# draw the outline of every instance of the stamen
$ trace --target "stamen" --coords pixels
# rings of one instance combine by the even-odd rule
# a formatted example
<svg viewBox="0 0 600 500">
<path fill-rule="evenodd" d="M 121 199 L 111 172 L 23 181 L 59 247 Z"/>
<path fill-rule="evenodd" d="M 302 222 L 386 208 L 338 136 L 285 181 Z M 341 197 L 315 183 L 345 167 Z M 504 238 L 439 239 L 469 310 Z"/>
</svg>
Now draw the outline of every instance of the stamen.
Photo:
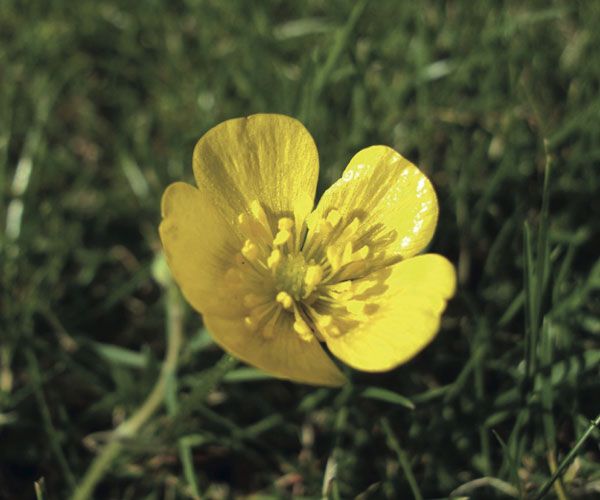
<svg viewBox="0 0 600 500">
<path fill-rule="evenodd" d="M 334 245 L 329 245 L 326 250 L 327 261 L 328 261 L 333 271 L 336 272 L 339 268 L 341 264 L 341 258 L 340 254 L 338 250 Z"/>
<path fill-rule="evenodd" d="M 351 242 L 347 242 L 344 248 L 342 255 L 342 263 L 345 264 L 349 263 L 352 259 L 352 255 L 353 251 L 352 244 Z"/>
<path fill-rule="evenodd" d="M 363 315 L 364 312 L 366 308 L 367 304 L 366 302 L 359 300 L 349 300 L 344 304 L 347 310 L 352 314 L 359 315 Z"/>
<path fill-rule="evenodd" d="M 271 253 L 267 260 L 267 265 L 270 270 L 275 271 L 281 261 L 282 257 L 281 251 L 278 249 L 274 249 Z"/>
<path fill-rule="evenodd" d="M 324 219 L 321 219 L 318 224 L 317 228 L 317 232 L 321 234 L 325 237 L 326 237 L 333 231 L 334 227 L 330 222 Z"/>
<path fill-rule="evenodd" d="M 299 335 L 302 340 L 306 341 L 310 341 L 313 337 L 312 330 L 308 326 L 304 320 L 300 318 L 295 321 L 293 325 L 294 331 Z"/>
<path fill-rule="evenodd" d="M 248 315 L 244 317 L 244 323 L 247 328 L 251 331 L 256 331 L 264 325 L 273 315 L 273 311 L 280 310 L 271 302 L 256 307 L 251 310 Z"/>
<path fill-rule="evenodd" d="M 355 217 L 350 223 L 346 225 L 339 238 L 343 241 L 355 235 L 359 228 L 360 222 L 359 218 Z"/>
<path fill-rule="evenodd" d="M 285 309 L 289 310 L 292 308 L 293 304 L 294 303 L 292 298 L 289 294 L 284 291 L 280 291 L 277 295 L 276 297 L 276 301 L 282 305 Z"/>
<path fill-rule="evenodd" d="M 329 327 L 332 323 L 333 319 L 331 315 L 319 315 L 317 318 L 317 325 L 320 327 L 325 328 Z"/>
<path fill-rule="evenodd" d="M 324 341 L 329 337 L 336 337 L 368 320 L 369 315 L 377 310 L 375 297 L 385 290 L 385 277 L 377 271 L 400 260 L 397 256 L 388 257 L 388 239 L 381 229 L 373 229 L 369 226 L 362 228 L 359 217 L 346 218 L 341 211 L 333 208 L 309 226 L 306 242 L 301 233 L 306 230 L 305 221 L 295 219 L 298 214 L 276 218 L 255 199 L 247 210 L 238 216 L 239 230 L 243 236 L 243 245 L 233 258 L 232 268 L 226 271 L 225 278 L 230 289 L 239 291 L 247 312 L 243 320 L 247 329 L 260 334 L 266 339 L 272 338 L 290 321 L 296 334 L 304 341 Z"/>
<path fill-rule="evenodd" d="M 312 332 L 305 322 L 301 319 L 295 321 L 293 325 L 294 331 L 300 336 L 302 340 L 309 341 L 312 336 Z"/>
<path fill-rule="evenodd" d="M 354 260 L 362 260 L 366 259 L 369 254 L 370 250 L 369 246 L 365 245 L 355 252 L 354 256 Z"/>
<path fill-rule="evenodd" d="M 333 210 L 330 210 L 326 218 L 327 222 L 331 225 L 332 228 L 336 227 L 337 225 L 340 221 L 342 217 L 339 211 L 335 209 L 331 209 Z"/>
<path fill-rule="evenodd" d="M 278 221 L 278 228 L 281 232 L 281 230 L 285 230 L 290 231 L 294 225 L 294 221 L 290 218 L 284 217 L 285 218 L 280 218 Z"/>
<path fill-rule="evenodd" d="M 278 232 L 273 241 L 273 245 L 276 246 L 281 246 L 288 242 L 291 237 L 291 232 L 288 230 L 284 229 L 279 231 Z"/>
<path fill-rule="evenodd" d="M 321 281 L 323 277 L 323 271 L 321 266 L 317 265 L 310 265 L 307 270 L 304 278 L 304 282 L 307 287 L 314 289 Z"/>
<path fill-rule="evenodd" d="M 248 239 L 245 242 L 243 247 L 241 251 L 242 255 L 249 261 L 255 261 L 258 256 L 258 247 Z"/>
</svg>

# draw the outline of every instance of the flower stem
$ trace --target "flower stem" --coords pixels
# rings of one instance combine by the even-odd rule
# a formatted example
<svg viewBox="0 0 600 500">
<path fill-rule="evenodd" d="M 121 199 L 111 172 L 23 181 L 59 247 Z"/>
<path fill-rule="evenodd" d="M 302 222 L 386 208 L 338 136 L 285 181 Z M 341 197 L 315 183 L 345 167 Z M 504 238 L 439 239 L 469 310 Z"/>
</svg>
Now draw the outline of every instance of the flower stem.
<svg viewBox="0 0 600 500">
<path fill-rule="evenodd" d="M 72 496 L 72 500 L 85 500 L 91 498 L 95 488 L 122 450 L 124 440 L 132 438 L 164 402 L 167 380 L 176 372 L 181 346 L 183 342 L 182 313 L 181 302 L 177 288 L 172 281 L 167 286 L 167 323 L 166 327 L 167 345 L 167 351 L 160 375 L 152 391 L 142 405 L 126 420 L 119 425 L 115 431 L 112 441 L 104 447 L 92 462 L 81 481 L 75 489 Z"/>
</svg>

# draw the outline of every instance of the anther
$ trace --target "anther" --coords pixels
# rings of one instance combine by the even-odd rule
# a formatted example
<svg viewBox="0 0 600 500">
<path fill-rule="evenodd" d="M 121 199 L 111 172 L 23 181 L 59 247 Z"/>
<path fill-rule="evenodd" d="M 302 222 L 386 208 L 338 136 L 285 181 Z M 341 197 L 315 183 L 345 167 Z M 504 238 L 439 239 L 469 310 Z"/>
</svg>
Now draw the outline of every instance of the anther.
<svg viewBox="0 0 600 500">
<path fill-rule="evenodd" d="M 331 315 L 319 315 L 317 318 L 317 325 L 323 328 L 326 328 L 330 326 L 333 320 Z"/>
<path fill-rule="evenodd" d="M 356 216 L 344 229 L 340 237 L 340 238 L 345 239 L 350 237 L 354 235 L 358 230 L 360 223 L 360 221 Z"/>
<path fill-rule="evenodd" d="M 326 218 L 327 221 L 332 227 L 333 228 L 337 226 L 341 219 L 341 215 L 339 211 L 335 209 L 331 209 L 333 210 L 330 210 Z"/>
<path fill-rule="evenodd" d="M 326 250 L 326 256 L 329 263 L 331 267 L 334 272 L 338 270 L 340 266 L 341 262 L 340 254 L 337 249 L 334 245 L 329 245 Z"/>
<path fill-rule="evenodd" d="M 328 221 L 324 219 L 322 219 L 318 222 L 317 231 L 317 232 L 321 234 L 325 237 L 326 237 L 332 232 L 333 228 L 332 224 Z"/>
<path fill-rule="evenodd" d="M 290 231 L 294 224 L 293 220 L 289 218 L 285 217 L 284 218 L 280 218 L 278 221 L 278 228 L 281 232 L 281 230 L 285 230 Z"/>
<path fill-rule="evenodd" d="M 258 255 L 258 249 L 256 245 L 249 240 L 246 240 L 243 247 L 241 251 L 242 254 L 247 260 L 252 261 L 256 260 L 256 259 Z"/>
<path fill-rule="evenodd" d="M 354 256 L 355 260 L 364 260 L 368 256 L 370 251 L 369 246 L 365 245 L 355 252 Z"/>
<path fill-rule="evenodd" d="M 258 325 L 256 321 L 250 316 L 246 316 L 245 318 L 244 316 L 244 323 L 247 329 L 251 331 L 255 331 L 256 330 Z"/>
<path fill-rule="evenodd" d="M 299 335 L 301 339 L 307 341 L 311 340 L 313 336 L 311 330 L 308 326 L 305 321 L 301 319 L 298 319 L 294 322 L 293 327 L 294 331 Z"/>
<path fill-rule="evenodd" d="M 273 245 L 276 246 L 280 246 L 288 242 L 291 237 L 291 232 L 288 230 L 284 229 L 279 231 L 278 232 L 273 241 Z"/>
<path fill-rule="evenodd" d="M 294 309 L 294 318 L 295 320 L 293 326 L 294 331 L 299 335 L 302 340 L 307 341 L 311 341 L 314 339 L 314 335 L 311 329 L 304 318 L 297 305 Z"/>
<path fill-rule="evenodd" d="M 292 298 L 289 294 L 284 291 L 280 291 L 277 295 L 276 297 L 276 301 L 282 305 L 285 309 L 289 310 L 292 308 L 293 304 L 293 300 Z"/>
<path fill-rule="evenodd" d="M 348 312 L 352 314 L 358 315 L 362 315 L 365 311 L 365 309 L 367 305 L 367 303 L 361 300 L 350 300 L 344 304 Z"/>
<path fill-rule="evenodd" d="M 323 276 L 323 271 L 321 266 L 317 265 L 310 265 L 307 269 L 304 278 L 304 282 L 308 288 L 312 288 L 316 287 L 321 281 Z"/>
<path fill-rule="evenodd" d="M 347 264 L 345 263 L 349 263 L 352 259 L 353 248 L 351 242 L 347 242 L 344 248 L 342 255 L 342 263 Z"/>
<path fill-rule="evenodd" d="M 267 264 L 270 270 L 275 270 L 281 261 L 282 257 L 281 251 L 278 249 L 274 249 L 271 253 L 267 260 Z"/>
</svg>

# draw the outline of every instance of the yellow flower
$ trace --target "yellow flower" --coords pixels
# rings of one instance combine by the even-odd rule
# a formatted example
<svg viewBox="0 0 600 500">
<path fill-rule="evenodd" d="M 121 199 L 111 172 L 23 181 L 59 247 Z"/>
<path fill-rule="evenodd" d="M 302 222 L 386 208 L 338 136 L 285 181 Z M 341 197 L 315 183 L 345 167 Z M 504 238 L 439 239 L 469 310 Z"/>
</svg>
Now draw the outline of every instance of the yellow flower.
<svg viewBox="0 0 600 500">
<path fill-rule="evenodd" d="M 178 181 L 167 188 L 163 196 L 160 235 L 170 268 L 186 299 L 200 314 L 216 342 L 235 356 L 275 376 L 312 384 L 339 386 L 346 380 L 321 345 L 325 343 L 331 353 L 354 368 L 372 372 L 389 370 L 413 357 L 431 341 L 439 328 L 440 316 L 455 288 L 455 270 L 443 256 L 432 254 L 416 256 L 430 242 L 437 222 L 438 208 L 435 192 L 422 172 L 390 147 L 374 146 L 361 150 L 352 159 L 340 179 L 326 191 L 313 211 L 319 167 L 317 149 L 311 136 L 299 121 L 283 115 L 260 114 L 226 121 L 210 130 L 198 141 L 193 154 L 193 169 L 198 188 Z"/>
</svg>

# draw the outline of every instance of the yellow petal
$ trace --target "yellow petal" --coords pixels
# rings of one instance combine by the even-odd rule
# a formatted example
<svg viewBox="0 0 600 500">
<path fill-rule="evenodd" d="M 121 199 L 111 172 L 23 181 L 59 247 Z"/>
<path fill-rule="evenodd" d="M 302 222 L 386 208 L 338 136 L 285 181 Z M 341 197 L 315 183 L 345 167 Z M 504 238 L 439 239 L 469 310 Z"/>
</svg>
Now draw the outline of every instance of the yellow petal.
<svg viewBox="0 0 600 500">
<path fill-rule="evenodd" d="M 199 312 L 229 314 L 235 311 L 235 304 L 240 304 L 240 300 L 221 300 L 215 292 L 216 285 L 222 281 L 224 276 L 231 265 L 236 248 L 240 249 L 240 242 L 236 240 L 235 227 L 228 227 L 228 224 L 209 202 L 195 187 L 181 182 L 169 185 L 162 196 L 162 221 L 159 228 L 159 232 L 166 258 L 174 278 L 188 302 Z"/>
<path fill-rule="evenodd" d="M 309 133 L 299 121 L 284 115 L 268 114 L 258 114 L 247 117 L 228 120 L 209 130 L 196 144 L 193 156 L 194 175 L 200 190 L 228 218 L 237 217 L 239 213 L 248 211 L 252 202 L 258 200 L 268 211 L 276 214 L 296 214 L 297 220 L 303 220 L 312 209 L 318 176 L 318 154 L 314 141 Z"/>
<path fill-rule="evenodd" d="M 359 235 L 375 227 L 379 228 L 380 235 L 394 230 L 396 238 L 389 248 L 394 255 L 400 255 L 405 258 L 415 255 L 424 249 L 433 236 L 438 216 L 438 206 L 435 192 L 429 180 L 419 169 L 391 148 L 384 146 L 373 146 L 362 150 L 353 157 L 340 179 L 324 193 L 317 207 L 309 219 L 309 227 L 313 227 L 317 221 L 331 210 L 337 209 L 348 221 L 357 216 L 361 222 Z"/>
<path fill-rule="evenodd" d="M 294 332 L 291 317 L 285 319 L 279 329 L 273 333 L 272 338 L 266 338 L 259 332 L 251 332 L 244 325 L 242 320 L 236 319 L 228 319 L 210 315 L 204 317 L 204 322 L 216 342 L 233 355 L 258 368 L 277 377 L 308 384 L 328 386 L 342 386 L 347 380 L 327 355 L 316 339 L 309 342 L 302 340 L 298 334 Z"/>
<path fill-rule="evenodd" d="M 410 359 L 431 342 L 439 328 L 441 315 L 446 306 L 446 301 L 454 294 L 456 281 L 454 266 L 443 257 L 435 254 L 426 254 L 402 261 L 393 266 L 391 274 L 386 282 L 387 289 L 375 302 L 374 312 L 359 327 L 335 337 L 324 338 L 332 353 L 347 364 L 357 369 L 368 371 L 382 371 L 389 370 Z"/>
</svg>

